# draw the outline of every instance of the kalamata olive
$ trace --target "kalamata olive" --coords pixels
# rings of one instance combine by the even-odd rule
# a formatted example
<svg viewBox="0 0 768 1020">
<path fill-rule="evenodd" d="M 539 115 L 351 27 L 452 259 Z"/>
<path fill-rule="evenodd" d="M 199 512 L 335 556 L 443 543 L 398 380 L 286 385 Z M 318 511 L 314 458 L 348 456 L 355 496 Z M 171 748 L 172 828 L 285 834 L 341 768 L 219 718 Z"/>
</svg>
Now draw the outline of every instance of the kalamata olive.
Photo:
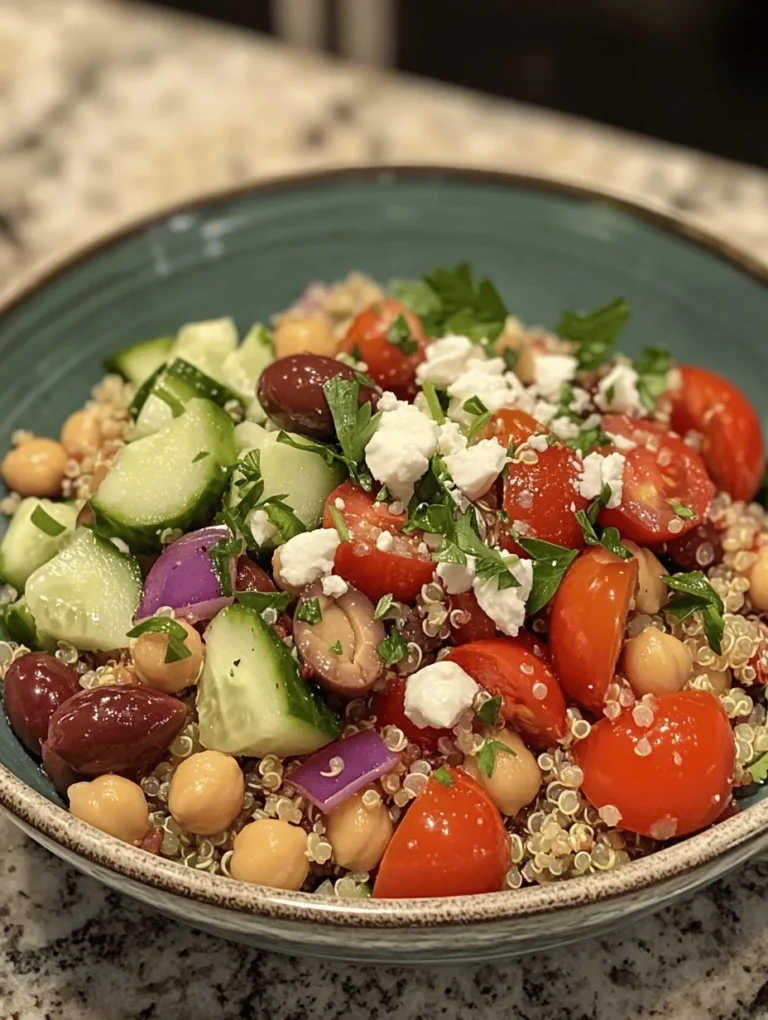
<svg viewBox="0 0 768 1020">
<path fill-rule="evenodd" d="M 55 788 L 62 796 L 66 797 L 70 786 L 78 782 L 82 781 L 83 777 L 73 769 L 62 759 L 48 749 L 47 744 L 42 743 L 42 758 L 43 770 L 51 780 Z"/>
<path fill-rule="evenodd" d="M 236 591 L 255 591 L 270 592 L 275 591 L 275 586 L 268 574 L 247 556 L 243 555 L 237 561 L 236 584 Z"/>
<path fill-rule="evenodd" d="M 105 685 L 82 691 L 63 704 L 51 719 L 46 743 L 49 750 L 79 772 L 89 776 L 122 772 L 137 776 L 151 770 L 184 726 L 187 708 L 176 698 L 152 688 L 129 685 Z"/>
<path fill-rule="evenodd" d="M 408 655 L 397 664 L 398 673 L 405 674 L 413 672 L 422 665 L 427 665 L 433 655 L 445 642 L 437 636 L 431 636 L 425 633 L 423 626 L 425 619 L 415 609 L 411 609 L 400 632 L 401 637 L 407 645 L 417 645 L 421 654 L 416 653 L 416 659 L 410 649 Z"/>
<path fill-rule="evenodd" d="M 45 652 L 32 652 L 15 660 L 7 670 L 4 686 L 4 705 L 10 724 L 16 734 L 30 750 L 37 754 L 41 754 L 41 745 L 47 735 L 50 720 L 60 705 L 81 691 L 76 671 Z"/>
<path fill-rule="evenodd" d="M 351 381 L 355 381 L 355 373 L 349 366 L 333 358 L 309 354 L 300 354 L 281 358 L 268 365 L 261 374 L 257 391 L 259 400 L 264 410 L 271 420 L 282 429 L 321 440 L 334 438 L 333 422 L 322 387 L 331 378 L 339 375 Z M 359 404 L 371 401 L 374 407 L 377 401 L 376 391 L 361 385 L 359 395 Z"/>
<path fill-rule="evenodd" d="M 662 543 L 653 550 L 656 554 L 669 558 L 675 566 L 684 571 L 700 570 L 719 564 L 723 558 L 722 536 L 713 523 L 707 520 L 680 537 Z"/>
<path fill-rule="evenodd" d="M 356 589 L 350 587 L 346 593 L 334 599 L 323 594 L 321 582 L 317 582 L 302 593 L 293 623 L 293 633 L 295 645 L 304 664 L 310 666 L 319 684 L 325 688 L 345 698 L 356 698 L 369 691 L 383 671 L 383 662 L 378 653 L 378 644 L 387 636 L 382 621 L 374 620 L 374 605 L 368 598 Z M 322 617 L 314 624 L 298 619 L 299 608 L 310 599 L 317 599 Z"/>
</svg>

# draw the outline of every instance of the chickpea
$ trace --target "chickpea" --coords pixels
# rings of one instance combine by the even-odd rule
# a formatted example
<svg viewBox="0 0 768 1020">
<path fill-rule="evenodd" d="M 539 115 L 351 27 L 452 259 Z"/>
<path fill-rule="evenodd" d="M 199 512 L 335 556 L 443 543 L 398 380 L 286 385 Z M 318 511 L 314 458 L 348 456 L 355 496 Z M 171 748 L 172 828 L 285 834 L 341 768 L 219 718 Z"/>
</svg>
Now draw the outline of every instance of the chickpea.
<svg viewBox="0 0 768 1020">
<path fill-rule="evenodd" d="M 730 669 L 720 670 L 708 669 L 706 674 L 713 689 L 716 694 L 722 694 L 730 690 L 733 685 L 732 678 L 732 674 Z"/>
<path fill-rule="evenodd" d="M 24 443 L 7 453 L 2 463 L 2 476 L 9 489 L 23 496 L 51 497 L 60 494 L 67 460 L 67 452 L 61 444 L 48 438 L 36 438 Z"/>
<path fill-rule="evenodd" d="M 320 317 L 284 319 L 277 328 L 274 335 L 275 355 L 277 359 L 291 355 L 306 353 L 332 357 L 337 353 L 337 343 L 330 325 Z"/>
<path fill-rule="evenodd" d="M 326 816 L 326 834 L 333 848 L 335 861 L 340 866 L 356 872 L 367 872 L 373 869 L 380 861 L 392 837 L 393 824 L 387 808 L 381 800 L 371 807 L 363 803 L 364 790 L 346 799 Z"/>
<path fill-rule="evenodd" d="M 494 733 L 492 737 L 509 747 L 513 753 L 496 752 L 493 774 L 488 776 L 481 772 L 474 757 L 469 757 L 464 765 L 470 773 L 487 791 L 501 812 L 513 818 L 523 808 L 535 799 L 542 783 L 542 775 L 535 757 L 517 733 L 508 728 L 498 733 Z"/>
<path fill-rule="evenodd" d="M 232 877 L 240 881 L 270 886 L 274 888 L 297 891 L 301 888 L 309 872 L 309 864 L 306 855 L 307 839 L 302 829 L 287 822 L 274 819 L 261 819 L 248 824 L 235 837 L 232 857 L 230 861 L 230 872 Z"/>
<path fill-rule="evenodd" d="M 192 755 L 180 764 L 173 775 L 169 789 L 168 804 L 171 815 L 182 828 L 199 835 L 213 835 L 227 829 L 241 811 L 244 792 L 244 779 L 242 771 L 234 758 L 219 751 L 207 750 Z"/>
<path fill-rule="evenodd" d="M 68 792 L 71 814 L 96 828 L 128 843 L 135 843 L 143 838 L 149 825 L 149 809 L 143 792 L 137 784 L 121 776 L 106 774 L 87 782 L 79 782 L 70 786 Z"/>
<path fill-rule="evenodd" d="M 60 436 L 60 440 L 65 449 L 70 456 L 80 458 L 88 454 L 92 454 L 99 448 L 101 441 L 101 429 L 97 414 L 92 410 L 85 409 L 76 412 L 69 416 L 63 425 Z"/>
<path fill-rule="evenodd" d="M 631 638 L 625 643 L 622 655 L 622 670 L 636 695 L 657 694 L 682 690 L 693 666 L 691 652 L 679 639 L 648 625 L 641 633 Z"/>
<path fill-rule="evenodd" d="M 768 610 L 768 547 L 762 547 L 757 553 L 757 558 L 748 573 L 749 585 L 749 597 L 753 608 L 760 612 Z"/>
<path fill-rule="evenodd" d="M 649 549 L 640 547 L 630 540 L 624 543 L 638 563 L 638 586 L 635 596 L 635 607 L 639 612 L 651 615 L 657 614 L 668 598 L 668 589 L 662 578 L 667 572 L 653 553 Z"/>
<path fill-rule="evenodd" d="M 189 656 L 170 663 L 165 662 L 168 644 L 168 636 L 160 632 L 155 633 L 147 632 L 137 638 L 132 651 L 134 668 L 141 683 L 169 694 L 175 694 L 196 683 L 200 673 L 203 657 L 203 647 L 201 638 L 197 631 L 184 620 L 177 620 L 187 633 L 183 643 L 191 651 Z"/>
</svg>

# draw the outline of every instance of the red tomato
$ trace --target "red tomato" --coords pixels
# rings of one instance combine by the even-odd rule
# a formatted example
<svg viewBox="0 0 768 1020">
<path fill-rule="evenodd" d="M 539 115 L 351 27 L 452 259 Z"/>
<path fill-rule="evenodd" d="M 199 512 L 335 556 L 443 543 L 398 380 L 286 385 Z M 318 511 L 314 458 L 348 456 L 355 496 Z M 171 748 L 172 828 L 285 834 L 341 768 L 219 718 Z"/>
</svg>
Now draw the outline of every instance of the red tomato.
<svg viewBox="0 0 768 1020">
<path fill-rule="evenodd" d="M 505 878 L 511 862 L 509 839 L 499 811 L 479 785 L 468 775 L 459 769 L 447 769 L 453 783 L 449 787 L 434 778 L 430 779 L 423 793 L 417 797 L 398 826 L 381 862 L 373 893 L 375 898 L 412 898 L 469 895 L 498 891 L 505 887 Z"/>
<path fill-rule="evenodd" d="M 353 320 L 340 347 L 341 351 L 358 356 L 367 364 L 367 374 L 383 388 L 396 391 L 408 388 L 414 382 L 416 366 L 424 359 L 424 350 L 427 344 L 419 318 L 404 305 L 394 299 L 381 299 L 364 310 Z M 410 329 L 411 337 L 418 345 L 418 349 L 410 354 L 405 354 L 399 345 L 388 341 L 388 332 L 400 315 L 404 317 Z"/>
<path fill-rule="evenodd" d="M 452 613 L 458 610 L 468 617 L 465 623 L 457 627 L 451 626 L 451 640 L 454 645 L 461 645 L 471 642 L 493 637 L 496 633 L 496 627 L 494 623 L 480 607 L 474 594 L 471 590 L 466 592 L 448 596 L 448 602 Z"/>
<path fill-rule="evenodd" d="M 404 704 L 406 685 L 405 678 L 393 677 L 385 689 L 375 694 L 371 703 L 372 714 L 376 716 L 378 729 L 382 729 L 386 726 L 396 726 L 403 732 L 409 742 L 413 743 L 425 753 L 437 753 L 439 739 L 444 736 L 448 737 L 452 736 L 452 730 L 430 727 L 420 728 L 405 715 Z"/>
<path fill-rule="evenodd" d="M 749 501 L 754 497 L 760 486 L 765 465 L 764 439 L 760 418 L 749 400 L 734 384 L 717 373 L 695 366 L 679 366 L 683 384 L 673 396 L 672 427 L 682 434 L 692 429 L 703 435 L 701 451 L 709 473 L 719 487 L 729 493 L 735 499 Z"/>
<path fill-rule="evenodd" d="M 681 439 L 654 422 L 636 420 L 624 415 L 605 415 L 602 421 L 603 431 L 615 435 L 621 435 L 637 444 L 633 450 L 622 451 L 626 459 L 621 506 L 613 509 L 602 509 L 599 518 L 601 525 L 617 527 L 623 535 L 641 544 L 656 543 L 679 537 L 702 523 L 715 493 L 715 489 L 698 454 Z M 685 518 L 678 516 L 671 503 L 677 503 L 693 510 L 693 516 Z M 602 452 L 611 452 L 612 447 L 603 447 Z M 674 529 L 669 527 L 675 521 Z"/>
<path fill-rule="evenodd" d="M 500 637 L 466 644 L 452 650 L 447 658 L 455 662 L 477 682 L 494 696 L 502 695 L 501 713 L 507 722 L 527 737 L 538 747 L 548 747 L 567 733 L 566 706 L 560 685 L 549 666 L 545 646 L 535 636 L 523 631 L 516 638 Z"/>
<path fill-rule="evenodd" d="M 422 534 L 402 535 L 400 531 L 408 518 L 406 514 L 392 515 L 383 501 L 376 507 L 374 497 L 347 480 L 333 491 L 326 502 L 323 524 L 326 528 L 334 527 L 329 509 L 338 497 L 346 504 L 340 512 L 350 532 L 351 540 L 340 544 L 335 555 L 335 572 L 374 601 L 389 593 L 398 601 L 409 603 L 414 601 L 423 585 L 431 581 L 434 574 L 434 565 L 428 552 L 419 552 Z M 376 540 L 383 530 L 393 535 L 393 546 L 388 552 L 377 549 Z"/>
<path fill-rule="evenodd" d="M 559 442 L 538 453 L 536 464 L 514 463 L 507 465 L 503 489 L 503 506 L 511 524 L 518 520 L 527 526 L 527 535 L 570 548 L 581 548 L 584 544 L 583 534 L 574 514 L 587 506 L 587 500 L 578 493 L 578 479 L 581 469 L 578 459 L 571 450 Z M 522 411 L 500 410 L 494 418 L 488 436 L 496 435 L 505 446 L 511 439 L 517 447 L 535 433 L 548 434 L 547 430 L 530 415 Z M 505 547 L 524 556 L 527 554 L 508 536 L 504 543 Z"/>
<path fill-rule="evenodd" d="M 735 759 L 733 734 L 727 717 L 716 698 L 710 692 L 688 690 L 658 695 L 651 701 L 655 719 L 649 727 L 639 726 L 628 709 L 616 720 L 602 719 L 593 726 L 589 736 L 574 746 L 575 759 L 584 772 L 583 792 L 596 809 L 613 804 L 621 814 L 619 827 L 654 838 L 678 837 L 706 827 L 721 815 L 730 797 Z"/>
<path fill-rule="evenodd" d="M 602 712 L 606 690 L 613 680 L 616 662 L 623 642 L 629 603 L 637 588 L 638 566 L 636 559 L 622 560 L 601 546 L 595 546 L 575 560 L 554 595 L 550 620 L 549 647 L 554 671 L 566 693 L 576 702 L 598 714 Z"/>
</svg>

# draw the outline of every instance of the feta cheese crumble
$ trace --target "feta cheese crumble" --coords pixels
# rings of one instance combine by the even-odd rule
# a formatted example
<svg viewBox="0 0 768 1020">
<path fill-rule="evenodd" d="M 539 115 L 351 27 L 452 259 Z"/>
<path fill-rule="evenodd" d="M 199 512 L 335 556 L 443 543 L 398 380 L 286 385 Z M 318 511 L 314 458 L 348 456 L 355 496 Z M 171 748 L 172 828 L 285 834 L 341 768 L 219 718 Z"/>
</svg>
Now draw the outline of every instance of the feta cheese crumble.
<svg viewBox="0 0 768 1020">
<path fill-rule="evenodd" d="M 454 726 L 465 711 L 471 707 L 479 688 L 476 682 L 458 665 L 449 661 L 441 661 L 422 668 L 407 678 L 405 691 L 404 708 L 406 717 L 419 728 L 433 727 L 440 728 L 449 728 Z"/>
<path fill-rule="evenodd" d="M 259 546 L 263 545 L 272 539 L 277 532 L 276 528 L 270 521 L 266 512 L 261 509 L 256 509 L 251 514 L 249 520 L 249 524 L 251 532 L 255 541 Z"/>
<path fill-rule="evenodd" d="M 331 574 L 322 578 L 322 590 L 323 594 L 329 597 L 337 598 L 346 594 L 348 590 L 348 585 L 341 577 Z"/>
<path fill-rule="evenodd" d="M 455 563 L 437 563 L 436 574 L 448 595 L 463 593 L 469 591 L 472 587 L 475 576 L 475 570 L 476 558 L 468 554 L 466 565 Z"/>
<path fill-rule="evenodd" d="M 516 636 L 524 623 L 526 602 L 531 592 L 533 577 L 533 565 L 530 559 L 520 559 L 510 567 L 510 572 L 519 581 L 519 586 L 500 589 L 498 585 L 498 578 L 494 577 L 486 580 L 476 577 L 473 582 L 473 589 L 480 607 L 494 622 L 500 631 L 509 636 Z"/>
<path fill-rule="evenodd" d="M 617 453 L 613 453 L 603 456 L 597 452 L 592 452 L 583 460 L 581 473 L 578 479 L 578 491 L 586 499 L 591 500 L 601 494 L 603 486 L 607 484 L 610 488 L 612 494 L 606 506 L 613 509 L 621 504 L 624 468 L 626 463 L 624 455 Z"/>
<path fill-rule="evenodd" d="M 332 528 L 302 533 L 293 537 L 280 547 L 280 574 L 286 583 L 293 587 L 300 588 L 312 583 L 325 575 L 330 574 L 333 568 L 335 554 L 340 542 L 340 538 L 336 530 Z"/>
<path fill-rule="evenodd" d="M 555 354 L 536 354 L 534 361 L 534 384 L 538 392 L 546 398 L 557 398 L 561 391 L 564 384 L 571 381 L 575 376 L 578 366 L 577 358 L 571 355 Z"/>
<path fill-rule="evenodd" d="M 381 551 L 386 552 L 390 551 L 392 549 L 394 540 L 392 534 L 388 531 L 381 531 L 376 540 L 376 548 Z"/>
<path fill-rule="evenodd" d="M 416 379 L 420 386 L 427 380 L 437 387 L 447 387 L 458 379 L 470 366 L 472 362 L 485 360 L 485 354 L 481 347 L 465 336 L 455 335 L 447 335 L 426 346 L 425 359 L 416 369 Z"/>
<path fill-rule="evenodd" d="M 437 450 L 438 429 L 435 422 L 413 405 L 400 401 L 391 393 L 385 392 L 379 400 L 378 409 L 383 412 L 378 428 L 365 448 L 365 460 L 374 478 L 385 485 L 395 500 L 407 504 L 412 497 L 416 481 L 427 471 L 430 459 Z"/>
<path fill-rule="evenodd" d="M 455 483 L 468 499 L 474 502 L 488 491 L 508 460 L 506 449 L 494 438 L 481 440 L 474 445 L 445 457 L 445 464 Z"/>
<path fill-rule="evenodd" d="M 580 433 L 580 428 L 578 424 L 574 422 L 566 416 L 561 416 L 554 419 L 550 424 L 550 428 L 558 438 L 563 440 L 572 439 L 578 437 Z"/>
<path fill-rule="evenodd" d="M 520 380 L 513 373 L 505 372 L 505 365 L 502 358 L 493 358 L 486 361 L 473 363 L 470 368 L 455 380 L 447 389 L 450 400 L 447 414 L 450 419 L 464 426 L 471 424 L 475 416 L 463 408 L 464 403 L 473 397 L 478 397 L 492 414 L 503 407 L 524 406 L 525 410 L 533 405 Z"/>
<path fill-rule="evenodd" d="M 450 454 L 454 454 L 459 452 L 467 447 L 467 441 L 466 436 L 462 433 L 459 425 L 456 422 L 448 421 L 438 428 L 439 435 L 438 440 L 438 453 L 444 456 Z"/>
<path fill-rule="evenodd" d="M 544 452 L 548 447 L 548 440 L 546 434 L 536 434 L 529 437 L 527 441 L 527 445 L 536 452 Z"/>
<path fill-rule="evenodd" d="M 632 366 L 624 364 L 617 364 L 599 383 L 595 401 L 598 407 L 605 412 L 609 410 L 634 415 L 641 413 L 642 405 L 637 386 L 639 375 Z"/>
</svg>

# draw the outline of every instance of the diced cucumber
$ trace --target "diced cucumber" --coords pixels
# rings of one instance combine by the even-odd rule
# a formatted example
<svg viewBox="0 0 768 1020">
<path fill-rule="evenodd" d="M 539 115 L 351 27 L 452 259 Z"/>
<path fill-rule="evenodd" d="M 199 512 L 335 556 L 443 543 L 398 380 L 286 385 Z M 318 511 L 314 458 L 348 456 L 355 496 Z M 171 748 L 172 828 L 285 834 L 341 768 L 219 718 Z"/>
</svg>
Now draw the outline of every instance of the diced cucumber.
<svg viewBox="0 0 768 1020">
<path fill-rule="evenodd" d="M 131 419 L 135 422 L 139 415 L 146 401 L 149 396 L 156 381 L 163 371 L 165 366 L 163 363 L 139 386 L 130 405 L 129 412 Z"/>
<path fill-rule="evenodd" d="M 104 369 L 109 372 L 116 372 L 132 383 L 140 385 L 160 367 L 164 364 L 175 341 L 174 336 L 164 336 L 138 343 L 122 349 L 104 362 Z"/>
<path fill-rule="evenodd" d="M 261 324 L 256 324 L 250 330 L 239 347 L 226 358 L 222 367 L 222 378 L 238 395 L 243 401 L 247 417 L 251 420 L 261 422 L 265 420 L 266 416 L 256 396 L 256 389 L 261 372 L 274 360 L 274 341 L 271 331 Z"/>
<path fill-rule="evenodd" d="M 236 350 L 238 342 L 237 327 L 231 318 L 219 319 L 187 324 L 179 332 L 168 358 L 180 358 L 193 365 L 206 375 L 225 383 L 222 371 L 223 365 L 227 357 Z"/>
<path fill-rule="evenodd" d="M 94 527 L 99 534 L 123 538 L 135 552 L 160 548 L 160 536 L 166 528 L 189 530 L 209 522 L 226 487 L 229 472 L 236 459 L 233 423 L 228 414 L 211 401 L 196 398 L 189 400 L 183 413 L 156 433 L 125 446 L 118 454 L 109 473 L 90 502 L 94 515 Z"/>
<path fill-rule="evenodd" d="M 29 497 L 21 501 L 0 544 L 0 577 L 18 591 L 22 592 L 29 576 L 39 567 L 55 556 L 74 530 L 78 511 L 73 504 Z M 53 536 L 48 534 L 32 521 L 32 516 L 38 508 L 63 528 L 60 534 Z"/>
<path fill-rule="evenodd" d="M 235 426 L 234 433 L 235 443 L 238 454 L 253 449 L 260 449 L 263 445 L 270 433 L 261 425 L 251 421 L 245 421 Z"/>
<path fill-rule="evenodd" d="M 181 413 L 189 400 L 198 397 L 209 400 L 223 407 L 228 401 L 240 399 L 231 389 L 202 372 L 197 367 L 177 357 L 161 372 L 154 377 L 154 381 L 137 418 L 129 439 L 133 441 L 156 432 Z"/>
<path fill-rule="evenodd" d="M 50 640 L 43 642 L 40 638 L 32 615 L 27 604 L 26 600 L 23 596 L 19 600 L 3 607 L 2 622 L 9 640 L 33 650 L 54 649 L 56 643 Z"/>
<path fill-rule="evenodd" d="M 339 736 L 339 720 L 325 703 L 318 691 L 301 678 L 297 663 L 284 643 L 256 611 L 239 604 L 221 610 L 205 631 L 206 658 L 197 693 L 200 741 L 206 748 L 231 754 L 261 757 L 269 753 L 284 756 L 310 753 Z"/>
<path fill-rule="evenodd" d="M 133 618 L 141 596 L 142 578 L 138 563 L 134 558 L 123 554 L 109 541 L 99 537 L 88 528 L 78 528 L 65 548 L 31 575 L 27 582 L 25 597 L 41 641 L 67 641 L 79 649 L 107 651 L 129 647 L 127 632 L 133 627 Z"/>
</svg>

